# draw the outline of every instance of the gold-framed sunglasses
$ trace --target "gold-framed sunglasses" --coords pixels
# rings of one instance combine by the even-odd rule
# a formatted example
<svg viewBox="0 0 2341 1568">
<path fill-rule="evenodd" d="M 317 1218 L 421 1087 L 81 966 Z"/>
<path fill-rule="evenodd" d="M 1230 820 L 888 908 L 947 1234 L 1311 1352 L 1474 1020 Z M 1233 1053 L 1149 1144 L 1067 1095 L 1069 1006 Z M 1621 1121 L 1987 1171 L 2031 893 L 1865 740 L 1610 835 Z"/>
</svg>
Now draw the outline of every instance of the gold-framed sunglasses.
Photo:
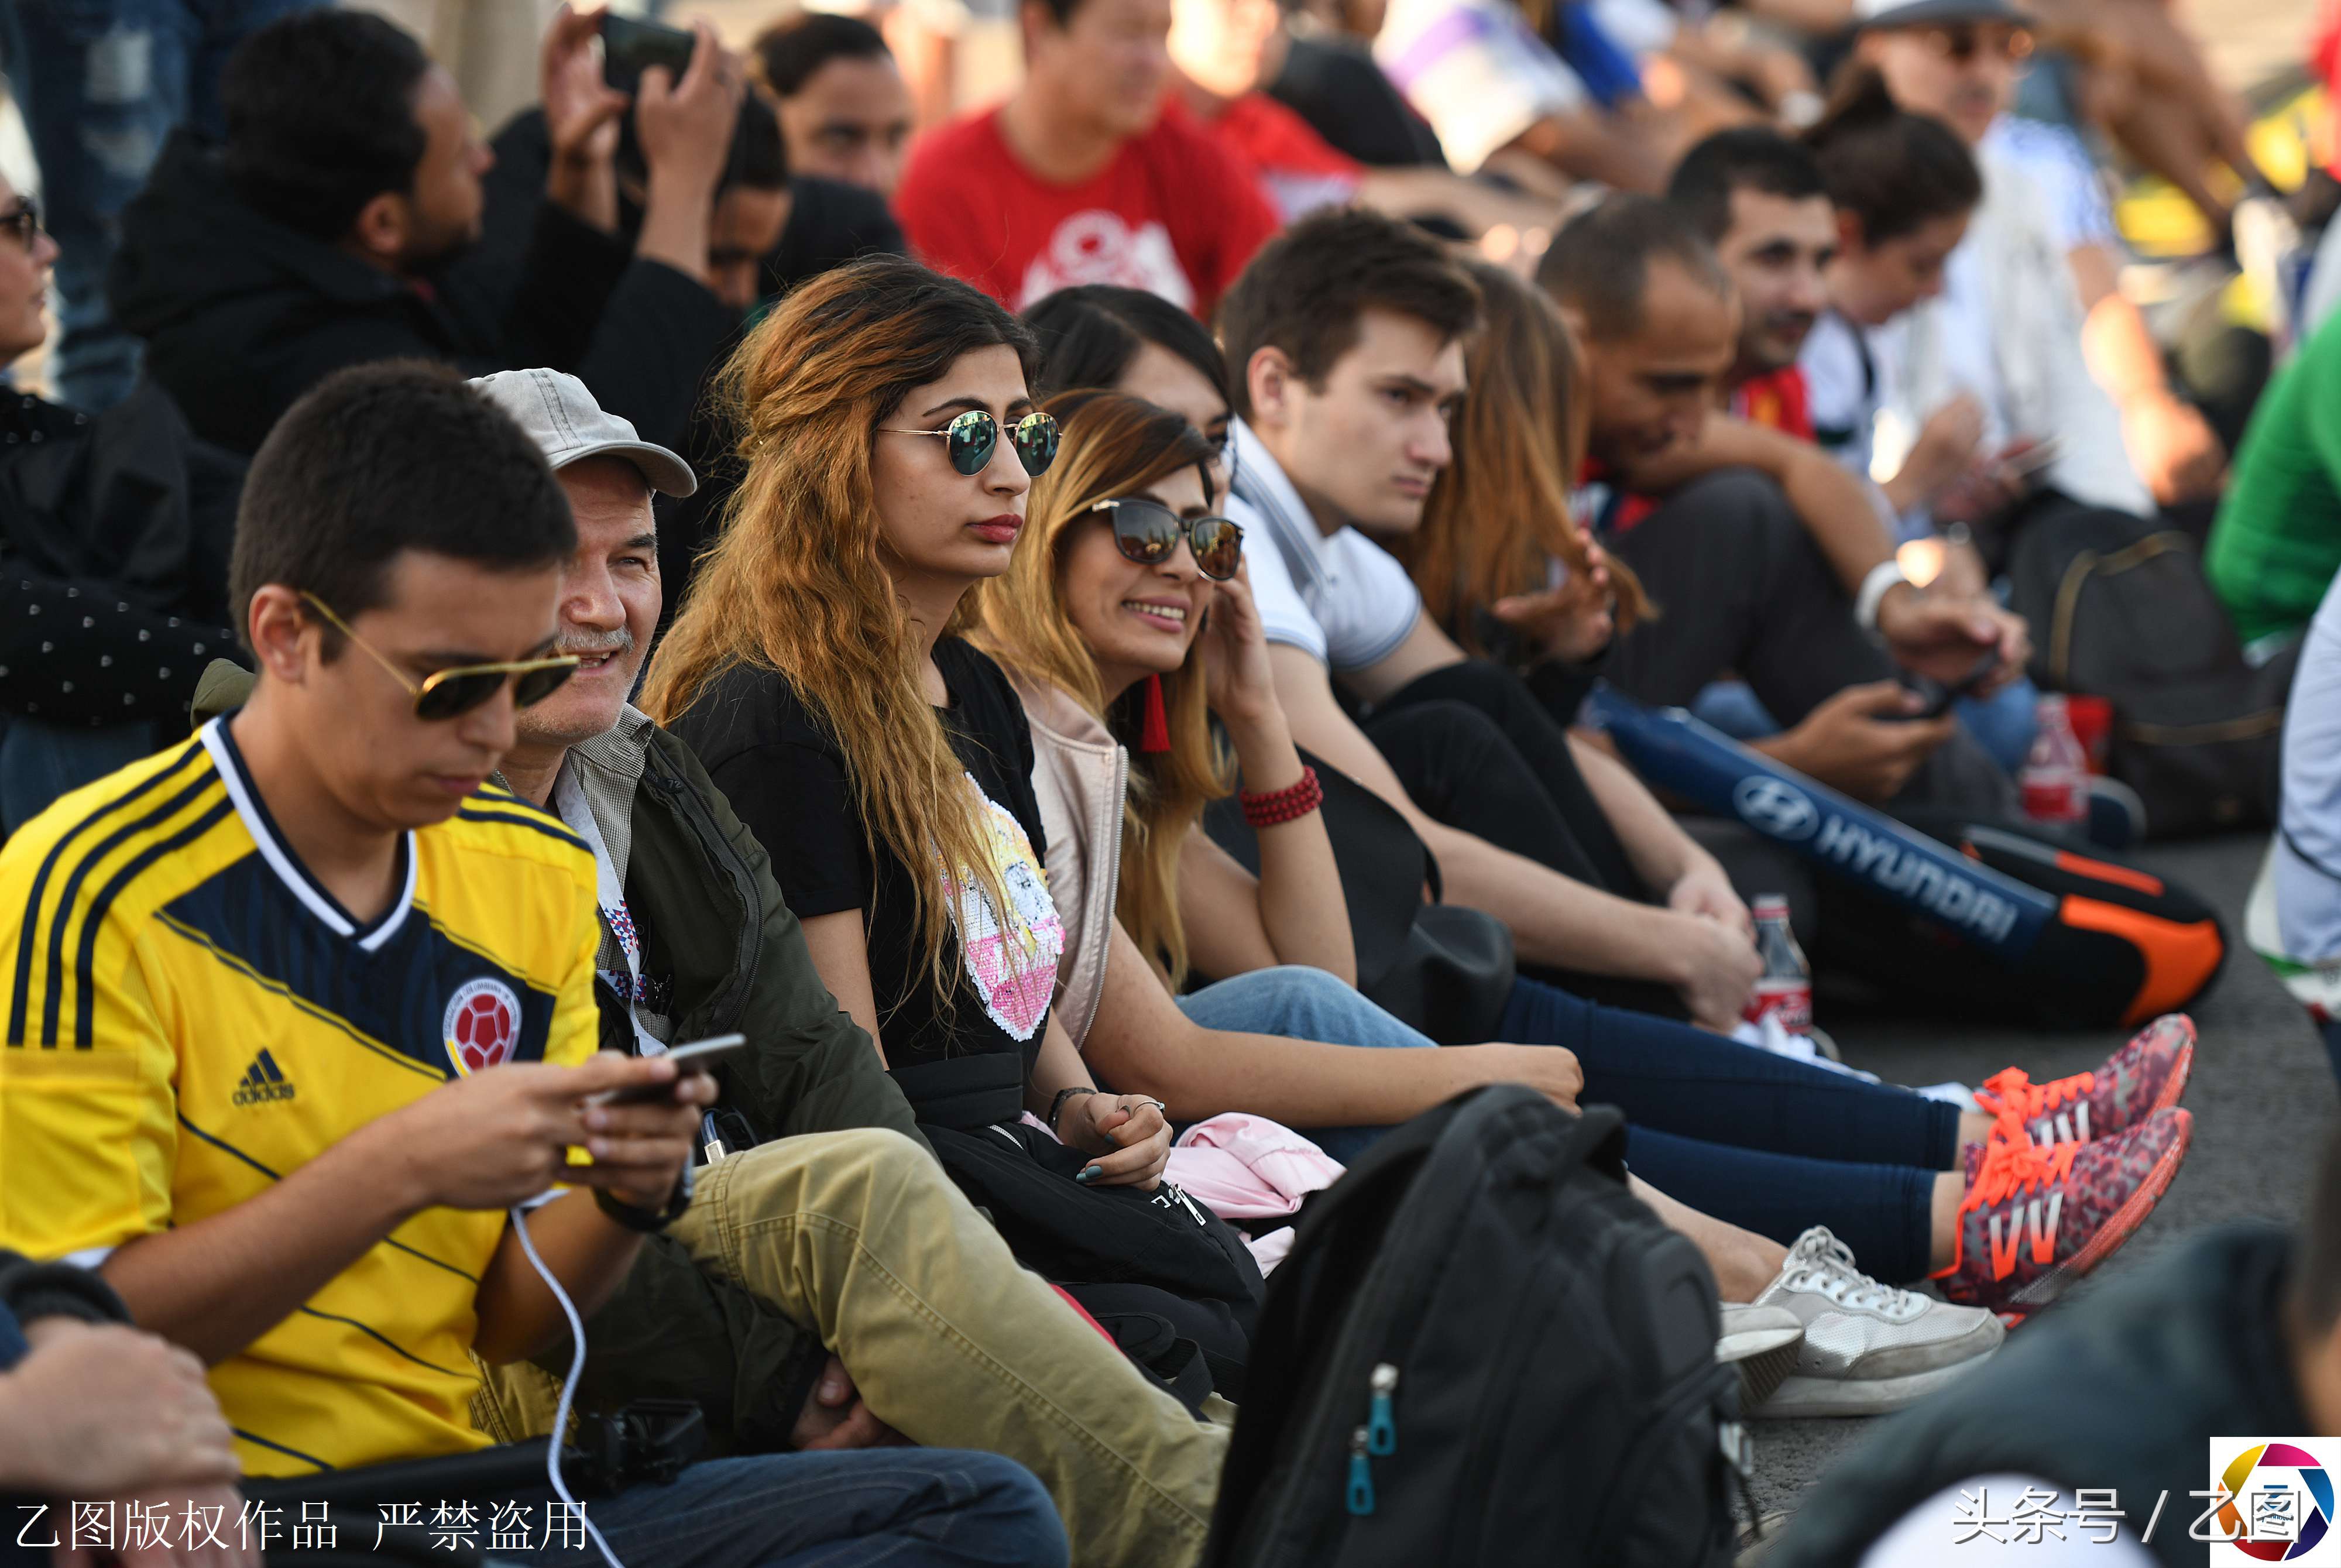
<svg viewBox="0 0 2341 1568">
<path fill-rule="evenodd" d="M 415 717 L 428 723 L 449 720 L 477 708 L 494 697 L 508 679 L 513 683 L 515 706 L 525 709 L 547 698 L 573 675 L 582 662 L 577 655 L 553 655 L 534 659 L 457 666 L 433 672 L 418 683 L 350 628 L 343 619 L 314 594 L 301 590 L 299 598 L 373 659 L 412 694 Z"/>
</svg>

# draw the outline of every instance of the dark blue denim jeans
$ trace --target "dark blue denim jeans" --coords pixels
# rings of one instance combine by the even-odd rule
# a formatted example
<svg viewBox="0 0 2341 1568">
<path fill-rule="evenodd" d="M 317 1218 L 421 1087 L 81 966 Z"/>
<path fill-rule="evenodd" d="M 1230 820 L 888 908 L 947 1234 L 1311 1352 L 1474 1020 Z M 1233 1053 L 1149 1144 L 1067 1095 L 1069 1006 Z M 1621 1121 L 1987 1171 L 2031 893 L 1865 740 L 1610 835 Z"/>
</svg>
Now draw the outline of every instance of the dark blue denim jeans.
<svg viewBox="0 0 2341 1568">
<path fill-rule="evenodd" d="M 952 1450 L 910 1447 L 772 1454 L 712 1461 L 690 1467 L 670 1485 L 643 1485 L 584 1506 L 623 1568 L 1060 1568 L 1069 1561 L 1066 1539 L 1048 1493 L 1030 1471 L 1000 1456 Z M 517 1499 L 523 1518 L 539 1522 L 536 1550 L 490 1553 L 556 1568 L 604 1568 L 598 1552 L 547 1542 L 549 1490 Z"/>
<path fill-rule="evenodd" d="M 1814 1223 L 1828 1225 L 1878 1278 L 1900 1283 L 1924 1274 L 1930 1256 L 1932 1183 L 1957 1160 L 1957 1110 L 1905 1089 L 1866 1083 L 1649 1014 L 1591 1004 L 1558 988 L 1525 979 L 1517 983 L 1507 1008 L 1502 1037 L 1514 1044 L 1562 1045 L 1577 1054 L 1585 1075 L 1584 1101 L 1617 1105 L 1629 1119 L 1629 1160 L 1644 1180 L 1696 1210 L 1786 1243 Z M 1322 971 L 1290 966 L 1260 971 L 1203 988 L 1179 999 L 1182 1011 L 1202 1026 L 1357 1045 L 1435 1048 L 1435 1044 Z M 1308 1129 L 1310 1138 L 1344 1164 L 1355 1160 L 1384 1128 Z"/>
</svg>

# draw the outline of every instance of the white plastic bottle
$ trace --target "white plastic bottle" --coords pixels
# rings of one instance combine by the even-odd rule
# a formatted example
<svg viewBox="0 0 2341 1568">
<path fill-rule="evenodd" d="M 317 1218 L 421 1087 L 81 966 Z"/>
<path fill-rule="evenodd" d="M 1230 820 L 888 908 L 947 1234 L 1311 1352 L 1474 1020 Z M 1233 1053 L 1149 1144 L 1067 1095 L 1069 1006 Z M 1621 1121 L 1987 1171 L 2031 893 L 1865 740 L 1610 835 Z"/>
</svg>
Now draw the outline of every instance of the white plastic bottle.
<svg viewBox="0 0 2341 1568">
<path fill-rule="evenodd" d="M 1780 894 L 1765 894 L 1754 900 L 1755 939 L 1764 968 L 1748 998 L 1744 1014 L 1747 1022 L 1758 1024 L 1767 1014 L 1774 1015 L 1783 1030 L 1792 1035 L 1809 1036 L 1813 1026 L 1812 994 L 1809 966 L 1790 926 L 1787 899 Z"/>
</svg>

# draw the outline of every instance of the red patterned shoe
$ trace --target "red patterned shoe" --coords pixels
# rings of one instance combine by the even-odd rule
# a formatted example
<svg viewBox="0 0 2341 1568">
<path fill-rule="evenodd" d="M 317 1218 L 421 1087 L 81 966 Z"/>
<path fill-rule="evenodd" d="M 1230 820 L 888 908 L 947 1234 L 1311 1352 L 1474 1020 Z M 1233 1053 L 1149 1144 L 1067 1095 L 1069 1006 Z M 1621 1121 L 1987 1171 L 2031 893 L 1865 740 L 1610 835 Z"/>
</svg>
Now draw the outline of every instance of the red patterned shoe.
<svg viewBox="0 0 2341 1568">
<path fill-rule="evenodd" d="M 2129 1239 L 2166 1191 L 2191 1141 L 2192 1114 L 2172 1107 L 2155 1112 L 2124 1134 L 2083 1144 L 2039 1145 L 2002 1122 L 1986 1143 L 1967 1148 L 1967 1191 L 1959 1213 L 1951 1265 L 1932 1276 L 1948 1300 L 1963 1304 L 2027 1313 L 2047 1305 Z"/>
<path fill-rule="evenodd" d="M 2034 1084 L 2021 1068 L 2011 1067 L 1985 1081 L 1974 1094 L 1985 1114 L 2019 1120 L 2036 1144 L 2086 1143 L 2116 1135 L 2177 1102 L 2188 1080 L 2196 1038 L 2195 1027 L 2187 1015 L 2171 1013 L 2147 1025 L 2095 1071 Z"/>
</svg>

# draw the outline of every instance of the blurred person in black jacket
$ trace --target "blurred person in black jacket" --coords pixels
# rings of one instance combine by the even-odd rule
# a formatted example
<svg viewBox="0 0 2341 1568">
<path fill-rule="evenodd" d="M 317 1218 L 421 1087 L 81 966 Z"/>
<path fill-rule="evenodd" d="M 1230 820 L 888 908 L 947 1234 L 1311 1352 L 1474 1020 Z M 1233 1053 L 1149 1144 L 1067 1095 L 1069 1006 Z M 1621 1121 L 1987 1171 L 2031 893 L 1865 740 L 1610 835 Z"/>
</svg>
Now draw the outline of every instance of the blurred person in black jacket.
<svg viewBox="0 0 2341 1568">
<path fill-rule="evenodd" d="M 858 186 L 795 174 L 772 106 L 752 94 L 743 99 L 711 208 L 704 270 L 710 288 L 729 309 L 741 314 L 783 295 L 809 277 L 867 255 L 906 255 L 902 231 L 881 197 Z M 486 235 L 480 250 L 516 271 L 524 262 L 553 155 L 544 113 L 533 107 L 516 115 L 493 143 L 495 163 L 486 180 Z M 623 135 L 616 153 L 617 235 L 631 241 L 642 233 L 647 211 L 648 170 L 637 136 Z"/>
<path fill-rule="evenodd" d="M 332 370 L 360 362 L 405 356 L 449 360 L 473 375 L 528 365 L 572 370 L 652 440 L 679 441 L 702 374 L 737 321 L 706 285 L 709 214 L 743 88 L 741 69 L 706 27 L 680 82 L 652 67 L 631 97 L 609 87 L 593 46 L 599 15 L 563 8 L 547 33 L 540 66 L 551 159 L 522 264 L 514 269 L 475 255 L 493 155 L 477 141 L 455 84 L 404 32 L 365 14 L 328 9 L 289 16 L 256 33 L 232 57 L 221 85 L 227 138 L 216 147 L 183 130 L 165 149 L 146 188 L 126 211 L 109 286 L 118 319 L 146 340 L 149 367 L 204 438 L 249 454 L 287 405 Z M 631 117 L 645 159 L 644 216 L 633 242 L 620 233 L 615 158 L 622 119 Z"/>
<path fill-rule="evenodd" d="M 225 574 L 242 462 L 194 439 L 168 396 L 144 382 L 125 400 L 96 416 L 28 394 L 0 389 L 0 837 L 62 794 L 141 756 L 186 728 L 189 699 L 203 665 L 215 656 L 235 656 L 235 638 L 225 624 Z M 0 363 L 10 362 L 44 343 L 46 284 L 58 248 L 40 226 L 35 207 L 0 179 Z"/>
</svg>

